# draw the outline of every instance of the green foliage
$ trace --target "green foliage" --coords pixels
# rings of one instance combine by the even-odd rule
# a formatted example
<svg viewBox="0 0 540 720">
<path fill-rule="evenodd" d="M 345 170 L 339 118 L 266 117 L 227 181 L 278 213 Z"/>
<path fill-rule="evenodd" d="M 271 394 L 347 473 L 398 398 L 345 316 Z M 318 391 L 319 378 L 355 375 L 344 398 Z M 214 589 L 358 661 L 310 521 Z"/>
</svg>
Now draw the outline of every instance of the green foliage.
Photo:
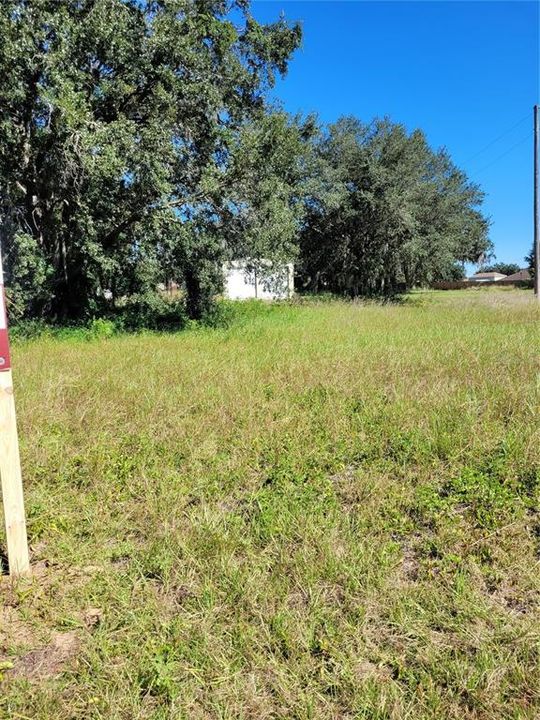
<svg viewBox="0 0 540 720">
<path fill-rule="evenodd" d="M 235 149 L 248 124 L 265 118 L 264 98 L 277 73 L 285 73 L 288 59 L 300 41 L 299 25 L 289 26 L 284 19 L 263 27 L 250 16 L 247 2 L 176 0 L 158 3 L 148 0 L 92 0 L 27 3 L 23 0 L 6 0 L 0 6 L 0 72 L 5 80 L 0 87 L 0 209 L 8 279 L 18 317 L 43 317 L 72 320 L 106 314 L 119 299 L 153 291 L 158 283 L 173 279 L 186 287 L 189 313 L 196 318 L 204 315 L 216 290 L 221 261 L 237 251 L 239 234 L 225 232 L 233 202 L 246 203 L 252 207 L 247 225 L 253 239 L 263 217 L 269 218 L 270 242 L 279 254 L 280 243 L 289 243 L 290 229 L 283 238 L 276 229 L 287 215 L 287 195 L 269 170 L 263 179 L 246 181 L 247 197 L 229 196 L 226 186 L 235 169 Z M 262 187 L 259 206 L 252 208 L 258 185 Z M 243 239 L 242 252 L 250 244 Z"/>
<path fill-rule="evenodd" d="M 8 278 L 7 297 L 8 309 L 10 320 L 16 322 L 26 316 L 31 316 L 39 315 L 39 307 L 48 297 L 48 284 L 51 278 L 51 270 L 36 239 L 31 234 L 15 231 L 12 244 L 7 257 Z"/>
<path fill-rule="evenodd" d="M 48 332 L 49 327 L 44 320 L 28 319 L 18 321 L 17 323 L 10 326 L 9 331 L 10 339 L 12 343 L 17 343 L 20 341 L 30 340 L 42 337 Z"/>
<path fill-rule="evenodd" d="M 266 103 L 267 92 L 300 43 L 300 28 L 281 19 L 265 26 L 251 18 L 247 0 L 166 0 L 93 0 L 28 3 L 21 0 L 7 0 L 0 6 L 0 71 L 6 80 L 0 88 L 0 220 L 13 319 L 41 318 L 65 322 L 112 316 L 124 307 L 126 327 L 162 326 L 160 299 L 150 297 L 162 283 L 174 282 L 183 290 L 188 318 L 204 321 L 215 313 L 214 303 L 223 286 L 223 262 L 245 258 L 264 279 L 274 265 L 299 258 L 300 282 L 304 289 L 350 295 L 390 295 L 415 285 L 462 278 L 464 264 L 488 253 L 487 222 L 479 211 L 483 193 L 453 165 L 446 151 L 432 151 L 420 130 L 408 134 L 403 127 L 381 119 L 367 125 L 348 117 L 321 131 L 314 117 L 293 118 Z"/>
<path fill-rule="evenodd" d="M 147 694 L 156 698 L 164 703 L 169 704 L 174 695 L 177 684 L 174 679 L 175 666 L 173 649 L 166 645 L 155 650 L 147 665 L 142 670 L 138 679 L 138 683 L 143 696 Z"/>
<path fill-rule="evenodd" d="M 183 298 L 169 299 L 155 292 L 131 295 L 117 310 L 114 316 L 116 322 L 123 330 L 134 331 L 146 329 L 155 330 L 180 330 L 186 328 L 189 322 Z"/>
<path fill-rule="evenodd" d="M 503 521 L 507 522 L 513 519 L 520 508 L 519 496 L 515 494 L 510 486 L 501 477 L 494 473 L 484 472 L 474 468 L 464 468 L 458 477 L 452 479 L 444 489 L 444 493 L 454 505 L 463 504 L 472 515 L 479 526 L 489 528 L 497 527 Z"/>
<path fill-rule="evenodd" d="M 511 263 L 498 262 L 487 265 L 482 265 L 478 270 L 478 272 L 497 272 L 506 275 L 511 275 L 515 273 L 519 272 L 520 268 L 519 264 Z"/>
<path fill-rule="evenodd" d="M 117 327 L 113 321 L 100 318 L 98 318 L 91 321 L 89 328 L 89 334 L 94 339 L 110 339 L 117 331 Z"/>
<path fill-rule="evenodd" d="M 535 248 L 533 243 L 533 246 L 528 254 L 524 259 L 531 274 L 531 277 L 534 278 L 536 270 L 536 263 Z"/>
<path fill-rule="evenodd" d="M 436 280 L 455 279 L 463 274 L 457 264 L 476 260 L 491 247 L 487 235 L 488 223 L 478 210 L 483 198 L 481 191 L 453 163 L 445 150 L 432 151 L 420 129 L 408 134 L 403 126 L 377 119 L 367 126 L 353 118 L 342 118 L 316 139 L 314 148 L 320 182 L 307 197 L 307 215 L 301 236 L 301 278 L 304 286 L 314 290 L 322 289 L 352 296 L 387 294 Z"/>
<path fill-rule="evenodd" d="M 15 346 L 30 340 L 45 339 L 84 341 L 109 339 L 116 335 L 149 331 L 170 332 L 208 328 L 223 329 L 246 325 L 253 321 L 278 314 L 283 304 L 272 304 L 259 300 L 252 300 L 241 302 L 219 299 L 212 303 L 207 313 L 198 322 L 189 318 L 184 297 L 169 298 L 155 293 L 150 293 L 145 295 L 133 296 L 119 307 L 109 318 L 95 318 L 89 321 L 69 325 L 63 324 L 51 324 L 41 320 L 22 320 L 11 326 L 9 335 Z"/>
</svg>

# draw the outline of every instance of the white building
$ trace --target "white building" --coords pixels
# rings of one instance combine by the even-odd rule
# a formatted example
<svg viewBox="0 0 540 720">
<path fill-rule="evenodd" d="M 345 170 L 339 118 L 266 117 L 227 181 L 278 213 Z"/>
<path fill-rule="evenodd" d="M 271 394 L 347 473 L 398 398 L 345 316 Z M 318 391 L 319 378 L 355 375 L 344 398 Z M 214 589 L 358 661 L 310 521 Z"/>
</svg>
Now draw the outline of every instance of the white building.
<svg viewBox="0 0 540 720">
<path fill-rule="evenodd" d="M 238 260 L 224 264 L 223 270 L 225 278 L 224 289 L 225 296 L 231 299 L 250 299 L 254 298 L 267 300 L 286 299 L 291 297 L 294 292 L 294 267 L 292 263 L 279 266 L 275 270 L 262 272 L 252 267 L 246 260 Z M 272 268 L 272 263 L 268 261 L 260 261 L 259 265 L 264 264 L 268 268 Z"/>
<path fill-rule="evenodd" d="M 480 272 L 468 278 L 469 282 L 475 282 L 479 283 L 488 282 L 496 282 L 506 278 L 506 275 L 496 272 Z"/>
</svg>

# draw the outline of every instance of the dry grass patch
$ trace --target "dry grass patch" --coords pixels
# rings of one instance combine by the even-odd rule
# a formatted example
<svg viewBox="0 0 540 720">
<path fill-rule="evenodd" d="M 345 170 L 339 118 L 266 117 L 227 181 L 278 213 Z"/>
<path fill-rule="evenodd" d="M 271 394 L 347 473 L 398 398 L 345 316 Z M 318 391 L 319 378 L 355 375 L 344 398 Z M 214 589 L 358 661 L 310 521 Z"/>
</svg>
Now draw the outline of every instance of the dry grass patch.
<svg viewBox="0 0 540 720">
<path fill-rule="evenodd" d="M 42 339 L 17 345 L 13 354 L 33 562 L 45 562 L 45 572 L 27 585 L 0 588 L 7 609 L 0 621 L 32 631 L 24 642 L 3 642 L 2 654 L 14 667 L 3 672 L 0 715 L 46 720 L 220 718 L 429 720 L 442 717 L 477 720 L 536 718 L 540 713 L 539 545 L 538 311 L 527 291 L 417 294 L 401 307 L 338 303 L 265 306 L 229 329 L 164 335 L 124 336 L 92 341 Z M 16 665 L 38 667 L 46 647 L 56 660 L 51 672 L 17 673 Z M 70 659 L 55 643 L 58 636 L 75 638 Z"/>
</svg>

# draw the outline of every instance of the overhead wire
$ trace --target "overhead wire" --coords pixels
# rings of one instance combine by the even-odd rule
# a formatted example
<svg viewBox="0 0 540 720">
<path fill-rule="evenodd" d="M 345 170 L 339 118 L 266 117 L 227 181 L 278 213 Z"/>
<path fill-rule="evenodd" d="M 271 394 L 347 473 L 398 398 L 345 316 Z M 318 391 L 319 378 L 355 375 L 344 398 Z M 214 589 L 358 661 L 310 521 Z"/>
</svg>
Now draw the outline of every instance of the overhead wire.
<svg viewBox="0 0 540 720">
<path fill-rule="evenodd" d="M 508 129 L 504 131 L 486 145 L 471 156 L 466 159 L 463 164 L 466 164 L 480 155 L 518 127 L 522 124 L 525 120 L 530 119 L 530 113 L 524 116 Z"/>
<path fill-rule="evenodd" d="M 470 174 L 477 175 L 482 173 L 500 160 L 508 155 L 516 148 L 521 145 L 532 137 L 532 131 L 511 146 L 504 152 L 482 167 Z"/>
</svg>

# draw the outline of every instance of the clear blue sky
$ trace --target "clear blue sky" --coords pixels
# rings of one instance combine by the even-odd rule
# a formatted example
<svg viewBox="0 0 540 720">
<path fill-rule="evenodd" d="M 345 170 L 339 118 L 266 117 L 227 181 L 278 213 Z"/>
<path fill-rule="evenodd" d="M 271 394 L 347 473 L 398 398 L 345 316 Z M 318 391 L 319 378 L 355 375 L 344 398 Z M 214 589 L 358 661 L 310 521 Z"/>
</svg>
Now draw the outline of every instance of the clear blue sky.
<svg viewBox="0 0 540 720">
<path fill-rule="evenodd" d="M 455 162 L 480 183 L 486 193 L 485 211 L 492 219 L 491 235 L 498 260 L 516 262 L 523 266 L 523 257 L 532 246 L 532 105 L 539 100 L 539 5 L 535 2 L 405 2 L 326 2 L 322 1 L 256 0 L 252 7 L 256 19 L 266 22 L 276 19 L 282 10 L 289 20 L 301 20 L 304 32 L 303 48 L 295 54 L 286 78 L 278 82 L 275 93 L 289 112 L 316 112 L 325 123 L 349 113 L 367 121 L 376 115 L 387 115 L 410 128 L 422 127 L 433 147 L 446 146 Z"/>
</svg>

